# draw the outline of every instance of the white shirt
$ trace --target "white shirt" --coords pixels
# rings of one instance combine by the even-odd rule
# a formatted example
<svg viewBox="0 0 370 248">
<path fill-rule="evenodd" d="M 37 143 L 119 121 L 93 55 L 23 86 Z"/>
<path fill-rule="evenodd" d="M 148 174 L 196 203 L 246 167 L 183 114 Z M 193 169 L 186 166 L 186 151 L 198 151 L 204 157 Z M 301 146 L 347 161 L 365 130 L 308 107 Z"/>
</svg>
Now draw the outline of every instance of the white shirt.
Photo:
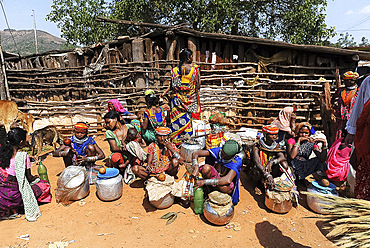
<svg viewBox="0 0 370 248">
<path fill-rule="evenodd" d="M 358 94 L 348 121 L 347 120 L 346 129 L 349 134 L 353 134 L 353 136 L 356 132 L 356 123 L 362 112 L 364 106 L 367 101 L 369 100 L 370 96 L 370 76 L 367 76 L 363 81 L 360 87 Z"/>
</svg>

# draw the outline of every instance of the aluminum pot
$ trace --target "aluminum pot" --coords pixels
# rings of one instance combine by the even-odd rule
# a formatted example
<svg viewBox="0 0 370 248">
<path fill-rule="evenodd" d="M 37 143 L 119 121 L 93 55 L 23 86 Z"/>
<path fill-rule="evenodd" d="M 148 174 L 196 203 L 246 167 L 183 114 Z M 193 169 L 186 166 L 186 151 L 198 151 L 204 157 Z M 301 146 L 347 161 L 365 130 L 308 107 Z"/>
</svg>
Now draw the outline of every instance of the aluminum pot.
<svg viewBox="0 0 370 248">
<path fill-rule="evenodd" d="M 192 162 L 192 156 L 193 152 L 200 150 L 202 150 L 204 146 L 203 145 L 198 143 L 194 144 L 187 143 L 183 142 L 181 146 L 182 146 L 182 150 L 181 152 L 186 162 Z"/>
<path fill-rule="evenodd" d="M 122 196 L 123 188 L 122 176 L 116 168 L 108 168 L 106 173 L 108 174 L 108 169 L 113 171 L 114 172 L 112 176 L 102 177 L 102 174 L 98 173 L 98 175 L 96 183 L 96 188 L 97 196 L 103 201 L 113 201 L 121 197 Z"/>
<path fill-rule="evenodd" d="M 149 201 L 152 206 L 158 209 L 164 209 L 168 208 L 173 205 L 175 198 L 176 197 L 169 193 L 165 195 L 165 196 L 158 200 L 154 201 Z"/>
<path fill-rule="evenodd" d="M 233 217 L 234 215 L 234 206 L 232 205 L 225 215 L 221 216 L 211 207 L 208 200 L 206 200 L 204 204 L 204 208 L 203 212 L 204 216 L 207 220 L 213 224 L 218 225 L 225 225 L 229 223 Z"/>
<path fill-rule="evenodd" d="M 266 195 L 265 198 L 265 203 L 266 207 L 273 211 L 273 212 L 280 213 L 287 213 L 291 210 L 293 205 L 291 200 L 287 200 L 283 201 L 280 203 L 276 203 Z"/>
<path fill-rule="evenodd" d="M 331 195 L 338 196 L 338 194 L 336 191 L 336 187 L 335 185 L 331 183 L 328 187 L 321 186 L 317 181 L 313 181 L 309 187 L 307 189 L 308 192 L 314 193 L 320 195 Z M 312 210 L 317 213 L 324 214 L 323 210 L 323 206 L 318 205 L 320 204 L 327 205 L 332 204 L 324 200 L 318 199 L 317 197 L 313 196 L 307 196 L 307 203 L 311 210 Z"/>
</svg>

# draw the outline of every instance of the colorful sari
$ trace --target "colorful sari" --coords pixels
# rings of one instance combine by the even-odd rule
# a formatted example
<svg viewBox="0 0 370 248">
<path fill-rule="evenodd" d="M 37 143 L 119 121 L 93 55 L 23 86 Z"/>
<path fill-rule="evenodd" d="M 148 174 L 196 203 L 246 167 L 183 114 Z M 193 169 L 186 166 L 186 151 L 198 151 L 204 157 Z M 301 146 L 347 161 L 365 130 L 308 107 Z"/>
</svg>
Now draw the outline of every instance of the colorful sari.
<svg viewBox="0 0 370 248">
<path fill-rule="evenodd" d="M 50 185 L 47 181 L 38 179 L 31 183 L 28 182 L 23 172 L 23 175 L 18 175 L 17 170 L 16 181 L 12 176 L 7 173 L 5 169 L 0 168 L 0 218 L 12 215 L 13 211 L 17 212 L 24 209 L 24 201 L 29 206 L 32 199 L 24 200 L 21 193 L 20 188 L 26 186 L 25 183 L 29 184 L 34 195 L 38 203 L 51 203 Z M 39 217 L 38 209 L 34 209 L 33 208 L 26 210 L 26 218 L 29 220 L 35 220 Z M 35 212 L 35 216 L 29 216 L 28 214 Z M 24 161 L 24 172 L 26 171 L 25 162 L 25 158 Z M 22 180 L 20 185 L 17 181 Z M 29 218 L 34 217 L 34 219 Z"/>
<path fill-rule="evenodd" d="M 153 142 L 148 147 L 148 154 L 154 155 L 153 156 L 153 160 L 152 165 L 147 165 L 150 167 L 149 170 L 151 173 L 158 174 L 165 172 L 169 167 L 170 164 L 173 157 L 173 155 L 171 151 L 165 147 L 163 148 L 165 149 L 164 154 L 161 153 L 159 147 L 157 143 Z M 172 144 L 175 151 L 178 152 L 178 150 L 174 144 Z"/>
<path fill-rule="evenodd" d="M 360 88 L 356 87 L 354 89 L 350 90 L 349 90 L 345 88 L 340 89 L 337 93 L 338 97 L 338 105 L 336 111 L 336 139 L 339 139 L 342 135 L 342 130 L 344 129 L 349 118 L 351 113 L 358 94 L 359 89 Z"/>
<path fill-rule="evenodd" d="M 171 108 L 170 117 L 171 121 L 170 125 L 171 131 L 170 137 L 173 142 L 177 145 L 181 143 L 178 139 L 182 136 L 187 134 L 191 136 L 193 132 L 192 131 L 192 118 L 199 119 L 200 114 L 201 110 L 199 97 L 199 93 L 197 89 L 197 78 L 200 72 L 200 67 L 194 64 L 191 69 L 189 74 L 185 75 L 179 75 L 179 67 L 174 67 L 171 73 L 173 94 L 171 97 Z"/>
<path fill-rule="evenodd" d="M 156 141 L 155 133 L 155 129 L 161 126 L 166 126 L 166 118 L 164 112 L 165 112 L 162 107 L 160 107 L 161 111 L 160 113 L 156 113 L 151 109 L 145 110 L 145 117 L 148 118 L 149 122 L 147 128 L 148 129 L 143 130 L 142 135 L 145 141 L 149 144 Z"/>
</svg>

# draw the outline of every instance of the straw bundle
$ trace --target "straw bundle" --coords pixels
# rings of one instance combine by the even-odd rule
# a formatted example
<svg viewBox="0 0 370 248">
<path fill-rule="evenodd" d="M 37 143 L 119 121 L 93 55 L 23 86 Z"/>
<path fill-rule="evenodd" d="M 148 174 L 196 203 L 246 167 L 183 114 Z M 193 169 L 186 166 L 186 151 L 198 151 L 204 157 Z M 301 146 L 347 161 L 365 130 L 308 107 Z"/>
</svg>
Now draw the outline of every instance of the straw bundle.
<svg viewBox="0 0 370 248">
<path fill-rule="evenodd" d="M 343 247 L 370 247 L 370 203 L 369 201 L 350 198 L 346 198 L 327 195 L 320 195 L 307 192 L 302 193 L 321 199 L 329 204 L 319 204 L 323 207 L 323 211 L 329 215 L 325 217 L 329 219 L 329 224 L 333 226 L 333 228 L 327 235 L 328 238 L 336 238 L 336 245 Z"/>
</svg>

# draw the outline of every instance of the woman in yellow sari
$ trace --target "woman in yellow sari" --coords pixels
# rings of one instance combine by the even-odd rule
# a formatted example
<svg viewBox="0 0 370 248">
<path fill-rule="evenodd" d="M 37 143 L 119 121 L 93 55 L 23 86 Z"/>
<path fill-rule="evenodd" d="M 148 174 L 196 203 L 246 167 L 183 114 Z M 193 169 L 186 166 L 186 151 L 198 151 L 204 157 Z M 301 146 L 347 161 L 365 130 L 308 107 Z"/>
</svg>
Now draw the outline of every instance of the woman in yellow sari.
<svg viewBox="0 0 370 248">
<path fill-rule="evenodd" d="M 171 133 L 170 137 L 173 143 L 177 145 L 180 144 L 179 138 L 187 134 L 192 136 L 192 119 L 199 119 L 201 110 L 199 98 L 200 80 L 200 67 L 197 65 L 192 63 L 193 58 L 192 51 L 186 48 L 185 48 L 180 51 L 179 57 L 180 61 L 179 66 L 172 69 L 171 74 L 172 81 L 170 87 L 163 95 L 165 95 L 171 89 L 171 94 L 170 101 L 171 105 L 170 118 L 170 123 Z"/>
</svg>

